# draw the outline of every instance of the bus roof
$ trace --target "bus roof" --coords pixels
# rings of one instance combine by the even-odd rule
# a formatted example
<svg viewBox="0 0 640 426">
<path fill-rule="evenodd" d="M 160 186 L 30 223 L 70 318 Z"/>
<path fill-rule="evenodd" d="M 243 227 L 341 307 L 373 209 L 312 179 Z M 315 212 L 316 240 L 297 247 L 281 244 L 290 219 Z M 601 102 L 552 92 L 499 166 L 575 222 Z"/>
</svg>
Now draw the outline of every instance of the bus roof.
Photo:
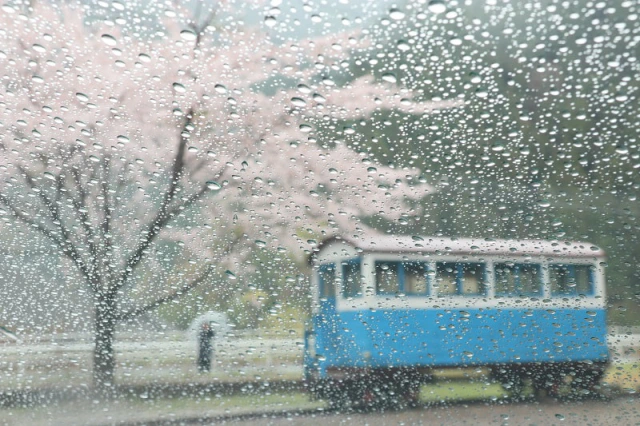
<svg viewBox="0 0 640 426">
<path fill-rule="evenodd" d="M 559 240 L 501 239 L 434 237 L 403 235 L 380 235 L 373 234 L 361 236 L 332 236 L 322 241 L 314 250 L 311 261 L 315 254 L 321 253 L 325 247 L 338 243 L 345 243 L 364 253 L 414 253 L 460 255 L 533 256 L 560 257 L 574 257 L 605 258 L 605 252 L 600 248 L 588 242 L 565 241 Z"/>
</svg>

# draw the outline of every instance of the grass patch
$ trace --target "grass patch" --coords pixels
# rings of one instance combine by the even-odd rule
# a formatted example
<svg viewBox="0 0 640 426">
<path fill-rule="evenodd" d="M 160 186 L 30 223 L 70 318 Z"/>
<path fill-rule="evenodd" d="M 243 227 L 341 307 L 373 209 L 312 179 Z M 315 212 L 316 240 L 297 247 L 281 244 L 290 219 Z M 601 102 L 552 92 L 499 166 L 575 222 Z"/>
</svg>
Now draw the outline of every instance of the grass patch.
<svg viewBox="0 0 640 426">
<path fill-rule="evenodd" d="M 474 382 L 453 381 L 448 383 L 438 383 L 427 385 L 422 387 L 420 393 L 420 400 L 426 403 L 431 402 L 464 401 L 464 400 L 495 399 L 505 398 L 507 395 L 500 384 L 489 384 Z"/>
<path fill-rule="evenodd" d="M 617 363 L 612 364 L 607 370 L 603 378 L 603 384 L 613 389 L 618 389 L 628 393 L 635 393 L 640 387 L 640 361 L 639 362 L 617 364 Z"/>
</svg>

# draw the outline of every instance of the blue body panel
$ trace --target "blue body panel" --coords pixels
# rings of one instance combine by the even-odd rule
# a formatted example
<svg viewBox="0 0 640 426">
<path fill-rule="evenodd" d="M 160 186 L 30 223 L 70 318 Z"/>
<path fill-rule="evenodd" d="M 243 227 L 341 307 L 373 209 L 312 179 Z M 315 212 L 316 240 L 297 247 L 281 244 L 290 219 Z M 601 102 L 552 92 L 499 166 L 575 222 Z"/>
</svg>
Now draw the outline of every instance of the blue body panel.
<svg viewBox="0 0 640 426">
<path fill-rule="evenodd" d="M 491 308 L 487 309 L 431 309 L 427 310 L 409 309 L 336 312 L 331 320 L 321 315 L 314 316 L 316 367 L 320 378 L 325 378 L 327 367 L 440 367 L 482 365 L 505 363 L 537 363 L 541 362 L 608 361 L 608 350 L 606 342 L 606 311 L 581 309 L 543 309 Z M 313 369 L 313 360 L 306 354 L 305 369 Z"/>
</svg>

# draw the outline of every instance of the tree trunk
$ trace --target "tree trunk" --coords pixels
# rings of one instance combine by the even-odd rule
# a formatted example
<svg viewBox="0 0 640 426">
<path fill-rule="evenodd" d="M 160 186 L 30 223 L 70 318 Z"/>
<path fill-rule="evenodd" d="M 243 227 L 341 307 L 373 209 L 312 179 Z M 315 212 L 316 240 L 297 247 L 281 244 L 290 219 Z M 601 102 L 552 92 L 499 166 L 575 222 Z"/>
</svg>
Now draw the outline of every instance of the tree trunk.
<svg viewBox="0 0 640 426">
<path fill-rule="evenodd" d="M 93 357 L 93 380 L 94 388 L 99 392 L 105 395 L 111 394 L 114 389 L 115 356 L 113 342 L 114 344 L 117 309 L 117 304 L 116 295 L 111 293 L 96 295 L 95 328 L 94 332 L 95 342 Z"/>
</svg>

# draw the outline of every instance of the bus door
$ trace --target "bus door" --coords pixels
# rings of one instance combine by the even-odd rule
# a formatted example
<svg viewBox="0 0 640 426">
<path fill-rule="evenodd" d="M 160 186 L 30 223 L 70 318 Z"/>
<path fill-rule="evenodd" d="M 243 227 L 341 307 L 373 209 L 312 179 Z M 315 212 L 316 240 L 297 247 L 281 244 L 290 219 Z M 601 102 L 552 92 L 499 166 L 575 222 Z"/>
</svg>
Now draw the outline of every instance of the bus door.
<svg viewBox="0 0 640 426">
<path fill-rule="evenodd" d="M 314 325 L 316 353 L 321 371 L 323 361 L 330 362 L 330 358 L 336 353 L 335 349 L 337 333 L 336 327 L 337 321 L 336 314 L 336 299 L 337 271 L 336 264 L 322 264 L 318 270 L 318 277 L 319 305 L 317 315 L 314 316 Z"/>
</svg>

